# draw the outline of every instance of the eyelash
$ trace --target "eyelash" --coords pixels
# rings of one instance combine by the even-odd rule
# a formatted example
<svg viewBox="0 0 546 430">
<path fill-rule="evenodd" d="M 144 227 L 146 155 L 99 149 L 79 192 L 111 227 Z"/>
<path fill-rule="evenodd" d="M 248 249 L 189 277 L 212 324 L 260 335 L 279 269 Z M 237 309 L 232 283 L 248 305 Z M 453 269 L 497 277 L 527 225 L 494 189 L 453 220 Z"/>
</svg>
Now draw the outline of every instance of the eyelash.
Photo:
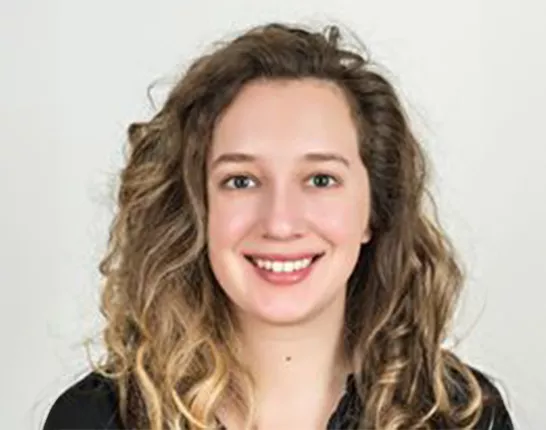
<svg viewBox="0 0 546 430">
<path fill-rule="evenodd" d="M 240 174 L 235 175 L 231 175 L 221 181 L 221 187 L 230 190 L 243 190 L 248 188 L 238 188 L 227 185 L 231 180 L 239 178 L 250 178 L 258 182 L 252 175 Z M 307 180 L 311 179 L 318 176 L 325 176 L 333 180 L 335 183 L 334 185 L 323 187 L 314 187 L 317 188 L 331 188 L 336 185 L 340 185 L 341 181 L 335 176 L 330 174 L 324 173 L 317 173 L 310 176 Z"/>
</svg>

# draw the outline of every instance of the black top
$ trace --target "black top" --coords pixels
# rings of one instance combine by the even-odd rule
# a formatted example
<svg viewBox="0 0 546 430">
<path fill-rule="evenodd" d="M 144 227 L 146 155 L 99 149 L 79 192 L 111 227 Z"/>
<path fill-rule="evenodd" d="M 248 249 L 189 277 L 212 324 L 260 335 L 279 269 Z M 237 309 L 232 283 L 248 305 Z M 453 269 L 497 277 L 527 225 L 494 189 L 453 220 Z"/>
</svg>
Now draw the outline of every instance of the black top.
<svg viewBox="0 0 546 430">
<path fill-rule="evenodd" d="M 114 383 L 97 373 L 90 373 L 63 392 L 56 400 L 49 411 L 43 430 L 124 430 L 117 409 L 117 401 Z M 494 386 L 484 375 L 476 370 L 472 369 L 484 391 L 494 401 L 487 403 L 484 407 L 484 411 L 476 428 L 478 430 L 514 430 L 513 425 L 499 391 Z M 352 428 L 350 422 L 351 417 L 358 416 L 360 405 L 353 376 L 351 374 L 347 380 L 346 392 L 338 404 L 327 425 L 327 430 L 346 430 Z"/>
</svg>

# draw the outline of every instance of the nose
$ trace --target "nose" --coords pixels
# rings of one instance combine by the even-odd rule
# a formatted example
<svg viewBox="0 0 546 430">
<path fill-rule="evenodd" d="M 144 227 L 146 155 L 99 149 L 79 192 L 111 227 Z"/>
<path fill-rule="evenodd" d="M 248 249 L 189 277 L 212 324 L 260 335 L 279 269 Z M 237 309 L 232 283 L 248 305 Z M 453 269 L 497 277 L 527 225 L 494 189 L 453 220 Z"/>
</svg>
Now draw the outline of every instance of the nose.
<svg viewBox="0 0 546 430">
<path fill-rule="evenodd" d="M 262 220 L 264 237 L 270 239 L 286 241 L 300 237 L 303 232 L 302 196 L 297 193 L 297 191 L 287 186 L 285 187 L 278 187 L 273 190 L 269 190 L 265 195 L 262 207 Z"/>
</svg>

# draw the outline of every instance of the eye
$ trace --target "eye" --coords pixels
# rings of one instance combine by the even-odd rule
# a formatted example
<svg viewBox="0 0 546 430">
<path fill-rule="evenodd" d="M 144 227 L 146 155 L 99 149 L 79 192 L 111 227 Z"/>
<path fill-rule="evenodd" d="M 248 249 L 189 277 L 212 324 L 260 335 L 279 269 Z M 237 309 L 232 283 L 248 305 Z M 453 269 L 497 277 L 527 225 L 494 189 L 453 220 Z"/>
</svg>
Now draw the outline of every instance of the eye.
<svg viewBox="0 0 546 430">
<path fill-rule="evenodd" d="M 252 187 L 253 186 L 248 184 L 253 181 L 249 176 L 245 175 L 235 175 L 227 178 L 222 181 L 221 186 L 230 189 L 243 189 Z"/>
<path fill-rule="evenodd" d="M 333 176 L 328 174 L 320 173 L 314 175 L 310 177 L 310 180 L 312 184 L 312 186 L 319 188 L 326 188 L 339 184 L 339 181 Z"/>
</svg>

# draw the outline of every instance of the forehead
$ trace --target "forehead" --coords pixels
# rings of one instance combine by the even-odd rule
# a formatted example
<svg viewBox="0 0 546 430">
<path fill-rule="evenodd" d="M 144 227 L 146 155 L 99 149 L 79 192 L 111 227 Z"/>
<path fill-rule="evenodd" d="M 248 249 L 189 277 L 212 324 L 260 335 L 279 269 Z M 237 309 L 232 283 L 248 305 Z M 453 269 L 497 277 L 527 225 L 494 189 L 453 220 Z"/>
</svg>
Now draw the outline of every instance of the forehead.
<svg viewBox="0 0 546 430">
<path fill-rule="evenodd" d="M 246 85 L 219 119 L 213 132 L 212 153 L 215 154 L 237 150 L 259 153 L 290 153 L 310 150 L 335 149 L 346 154 L 357 153 L 357 133 L 350 107 L 342 90 L 335 84 L 329 81 L 314 79 L 302 79 L 282 81 L 255 81 Z"/>
</svg>

